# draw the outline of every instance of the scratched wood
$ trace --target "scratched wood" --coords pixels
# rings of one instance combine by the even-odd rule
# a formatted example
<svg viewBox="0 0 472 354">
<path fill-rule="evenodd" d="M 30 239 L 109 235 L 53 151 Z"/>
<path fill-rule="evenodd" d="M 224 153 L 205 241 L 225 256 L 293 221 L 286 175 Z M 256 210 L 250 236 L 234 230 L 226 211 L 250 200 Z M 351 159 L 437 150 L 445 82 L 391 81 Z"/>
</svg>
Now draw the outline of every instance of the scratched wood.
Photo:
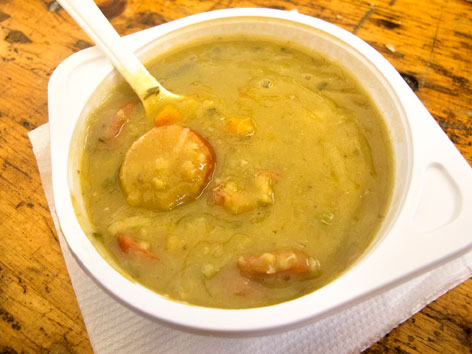
<svg viewBox="0 0 472 354">
<path fill-rule="evenodd" d="M 54 1 L 0 0 L 0 275 L 0 354 L 23 353 L 91 353 L 91 347 L 64 263 L 42 188 L 27 132 L 47 121 L 47 82 L 54 68 L 70 54 L 91 45 L 90 41 Z M 189 0 L 99 0 L 99 5 L 118 31 L 123 35 L 199 12 L 232 7 L 269 7 L 288 10 L 297 8 L 299 12 L 324 19 L 358 35 L 382 53 L 408 81 L 418 96 L 468 161 L 472 162 L 472 4 L 465 0 L 380 0 L 376 1 L 320 0 L 193 1 Z M 468 280 L 427 307 L 368 349 L 365 353 L 426 353 L 431 352 L 472 353 L 472 280 Z"/>
</svg>

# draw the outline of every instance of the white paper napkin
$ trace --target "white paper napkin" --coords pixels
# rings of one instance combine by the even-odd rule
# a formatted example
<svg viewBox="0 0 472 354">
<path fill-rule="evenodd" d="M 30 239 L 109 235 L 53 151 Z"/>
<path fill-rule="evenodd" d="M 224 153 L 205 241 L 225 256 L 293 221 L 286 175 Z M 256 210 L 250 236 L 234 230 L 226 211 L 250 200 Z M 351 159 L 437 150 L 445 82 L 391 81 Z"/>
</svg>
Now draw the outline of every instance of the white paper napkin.
<svg viewBox="0 0 472 354">
<path fill-rule="evenodd" d="M 28 133 L 38 164 L 43 186 L 72 283 L 94 351 L 99 354 L 110 353 L 164 353 L 168 354 L 181 353 L 216 353 L 220 354 L 261 353 L 306 354 L 321 353 L 326 354 L 359 353 L 377 341 L 399 324 L 406 320 L 433 300 L 472 276 L 472 252 L 432 271 L 349 309 L 307 326 L 280 334 L 267 336 L 246 338 L 224 338 L 196 335 L 165 327 L 139 315 L 120 304 L 103 291 L 82 269 L 72 255 L 59 227 L 53 199 L 49 137 L 49 126 L 46 124 Z"/>
</svg>

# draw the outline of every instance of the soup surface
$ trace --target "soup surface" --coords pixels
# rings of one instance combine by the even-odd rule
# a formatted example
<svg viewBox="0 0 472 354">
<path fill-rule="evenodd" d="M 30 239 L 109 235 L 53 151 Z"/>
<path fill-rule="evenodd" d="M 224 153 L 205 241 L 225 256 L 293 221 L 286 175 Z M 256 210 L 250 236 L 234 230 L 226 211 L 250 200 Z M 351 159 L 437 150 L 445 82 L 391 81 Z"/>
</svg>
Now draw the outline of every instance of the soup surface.
<svg viewBox="0 0 472 354">
<path fill-rule="evenodd" d="M 342 68 L 320 55 L 264 39 L 230 37 L 207 40 L 177 49 L 155 60 L 149 69 L 166 88 L 189 98 L 190 104 L 163 107 L 155 117 L 146 117 L 138 99 L 126 84 L 117 87 L 100 107 L 88 117 L 88 130 L 80 175 L 84 200 L 93 228 L 93 237 L 128 276 L 147 287 L 172 299 L 198 305 L 225 308 L 246 308 L 280 303 L 309 293 L 331 281 L 348 268 L 368 247 L 380 226 L 388 207 L 393 186 L 393 158 L 390 138 L 383 120 L 376 108 L 359 84 Z"/>
</svg>

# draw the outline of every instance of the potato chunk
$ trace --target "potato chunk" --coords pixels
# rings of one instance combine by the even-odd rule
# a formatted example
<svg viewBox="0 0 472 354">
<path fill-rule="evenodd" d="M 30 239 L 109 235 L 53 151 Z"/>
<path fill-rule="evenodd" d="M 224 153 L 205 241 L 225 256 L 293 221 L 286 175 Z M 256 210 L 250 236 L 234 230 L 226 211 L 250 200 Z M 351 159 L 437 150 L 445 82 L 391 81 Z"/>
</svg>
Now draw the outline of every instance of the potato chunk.
<svg viewBox="0 0 472 354">
<path fill-rule="evenodd" d="M 136 141 L 133 144 L 127 152 L 120 171 L 120 179 L 122 188 L 130 205 L 143 207 L 148 209 L 161 211 L 170 210 L 197 198 L 208 183 L 214 170 L 215 158 L 213 150 L 207 141 L 191 129 L 178 125 L 166 125 L 152 129 Z"/>
<path fill-rule="evenodd" d="M 246 187 L 242 187 L 233 180 L 231 176 L 219 181 L 216 186 L 211 192 L 211 197 L 215 205 L 223 206 L 225 210 L 233 214 L 240 214 L 257 208 L 257 207 L 270 205 L 274 203 L 274 193 L 272 186 L 279 177 L 279 173 L 271 170 L 264 170 L 256 173 L 253 179 L 249 180 Z"/>
</svg>

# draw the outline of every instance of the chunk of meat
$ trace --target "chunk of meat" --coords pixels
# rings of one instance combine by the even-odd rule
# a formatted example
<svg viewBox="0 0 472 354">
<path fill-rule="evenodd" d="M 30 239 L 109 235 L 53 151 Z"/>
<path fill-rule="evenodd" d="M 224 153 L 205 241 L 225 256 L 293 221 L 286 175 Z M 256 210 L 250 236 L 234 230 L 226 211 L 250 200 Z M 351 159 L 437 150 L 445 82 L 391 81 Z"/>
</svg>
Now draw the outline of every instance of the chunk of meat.
<svg viewBox="0 0 472 354">
<path fill-rule="evenodd" d="M 112 142 L 119 137 L 124 127 L 128 121 L 130 114 L 137 104 L 137 102 L 129 102 L 117 111 L 115 115 L 111 117 L 109 122 L 106 123 L 103 133 L 100 138 L 103 142 L 108 143 Z"/>
<path fill-rule="evenodd" d="M 120 249 L 124 254 L 132 254 L 150 259 L 157 259 L 157 256 L 151 252 L 151 248 L 149 243 L 145 241 L 136 241 L 128 235 L 124 233 L 119 233 L 117 236 L 117 242 Z"/>
<path fill-rule="evenodd" d="M 246 257 L 242 256 L 238 259 L 237 265 L 242 275 L 251 278 L 261 278 L 284 274 L 297 274 L 316 273 L 319 269 L 319 262 L 312 257 L 308 256 L 305 252 L 298 250 L 280 250 L 271 253 L 269 252 L 259 255 Z"/>
<path fill-rule="evenodd" d="M 274 203 L 274 192 L 272 188 L 273 183 L 279 178 L 279 174 L 277 172 L 269 170 L 264 170 L 255 174 L 254 179 L 250 181 L 244 189 L 238 184 L 231 177 L 223 179 L 212 191 L 211 195 L 215 204 L 222 206 L 229 212 L 233 214 L 238 214 L 252 210 L 258 207 L 270 205 Z"/>
<path fill-rule="evenodd" d="M 246 117 L 235 117 L 230 119 L 226 125 L 226 130 L 231 133 L 235 135 L 242 136 L 250 136 L 254 134 L 256 130 L 255 124 L 254 123 L 250 118 Z"/>
<path fill-rule="evenodd" d="M 178 125 L 166 125 L 152 129 L 136 141 L 133 144 L 127 152 L 120 171 L 120 179 L 122 188 L 130 205 L 142 207 L 153 210 L 169 210 L 198 198 L 208 183 L 213 173 L 215 164 L 215 156 L 212 148 L 206 140 L 194 131 L 186 127 Z"/>
</svg>

